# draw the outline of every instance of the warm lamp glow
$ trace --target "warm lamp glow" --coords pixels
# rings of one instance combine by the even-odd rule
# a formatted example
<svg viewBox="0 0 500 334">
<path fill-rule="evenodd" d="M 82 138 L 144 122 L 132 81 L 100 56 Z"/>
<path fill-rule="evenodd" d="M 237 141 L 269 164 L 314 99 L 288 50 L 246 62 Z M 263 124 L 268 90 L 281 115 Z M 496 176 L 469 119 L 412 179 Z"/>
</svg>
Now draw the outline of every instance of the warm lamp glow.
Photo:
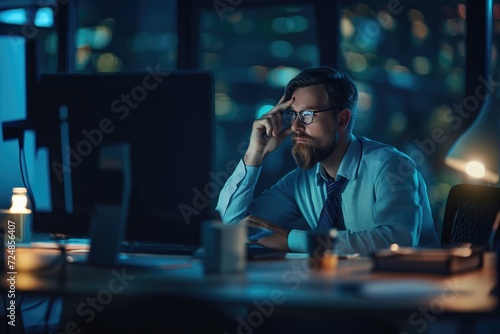
<svg viewBox="0 0 500 334">
<path fill-rule="evenodd" d="M 478 58 L 474 66 L 467 65 L 467 82 L 466 97 L 462 105 L 466 113 L 458 113 L 465 119 L 470 117 L 475 120 L 469 127 L 458 139 L 448 152 L 445 161 L 447 165 L 471 176 L 494 185 L 499 181 L 500 143 L 500 90 L 496 89 L 496 85 L 491 76 L 493 71 L 491 70 L 492 60 L 493 0 L 481 0 L 473 3 L 478 7 L 470 5 L 467 9 L 467 29 L 471 36 L 478 35 L 474 38 L 475 44 L 468 37 L 467 54 L 468 58 L 473 59 Z"/>
<path fill-rule="evenodd" d="M 31 213 L 31 210 L 27 208 L 28 199 L 27 198 L 27 192 L 26 188 L 16 187 L 13 190 L 12 199 L 11 197 L 12 204 L 10 210 L 11 213 Z"/>
<path fill-rule="evenodd" d="M 479 162 L 475 161 L 470 161 L 472 162 L 467 163 L 465 169 L 467 173 L 471 176 L 475 178 L 483 178 L 485 175 L 485 168 L 483 164 Z"/>
<path fill-rule="evenodd" d="M 489 183 L 496 184 L 499 180 L 500 144 L 500 99 L 494 94 L 490 94 L 489 98 L 485 101 L 475 121 L 467 130 L 456 142 L 449 151 L 445 159 L 445 163 L 452 168 Z"/>
</svg>

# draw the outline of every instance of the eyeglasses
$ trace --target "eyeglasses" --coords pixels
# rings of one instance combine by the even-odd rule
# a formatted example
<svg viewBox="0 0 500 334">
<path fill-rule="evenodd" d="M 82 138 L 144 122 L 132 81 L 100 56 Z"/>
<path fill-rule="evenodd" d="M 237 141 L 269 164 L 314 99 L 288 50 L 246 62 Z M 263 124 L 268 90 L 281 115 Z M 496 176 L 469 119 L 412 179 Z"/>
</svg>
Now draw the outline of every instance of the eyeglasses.
<svg viewBox="0 0 500 334">
<path fill-rule="evenodd" d="M 298 112 L 296 112 L 289 108 L 288 108 L 284 110 L 283 109 L 282 114 L 283 122 L 287 125 L 291 125 L 296 120 L 297 116 L 298 115 L 301 121 L 304 125 L 308 125 L 312 123 L 314 118 L 314 115 L 317 113 L 326 111 L 333 110 L 333 108 L 311 111 L 313 110 L 305 110 Z"/>
</svg>

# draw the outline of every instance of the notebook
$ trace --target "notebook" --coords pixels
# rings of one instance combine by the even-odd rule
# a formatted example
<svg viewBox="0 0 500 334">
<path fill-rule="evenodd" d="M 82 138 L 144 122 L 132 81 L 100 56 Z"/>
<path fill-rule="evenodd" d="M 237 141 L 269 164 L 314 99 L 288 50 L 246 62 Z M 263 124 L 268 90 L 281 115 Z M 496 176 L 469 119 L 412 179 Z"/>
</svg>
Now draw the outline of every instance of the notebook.
<svg viewBox="0 0 500 334">
<path fill-rule="evenodd" d="M 394 251 L 390 250 L 386 250 L 375 252 L 373 256 L 374 264 L 374 271 L 411 272 L 416 272 L 440 274 L 448 275 L 477 269 L 481 268 L 483 263 L 483 251 L 473 249 L 466 247 L 456 247 L 444 249 L 423 249 L 401 247 Z"/>
</svg>

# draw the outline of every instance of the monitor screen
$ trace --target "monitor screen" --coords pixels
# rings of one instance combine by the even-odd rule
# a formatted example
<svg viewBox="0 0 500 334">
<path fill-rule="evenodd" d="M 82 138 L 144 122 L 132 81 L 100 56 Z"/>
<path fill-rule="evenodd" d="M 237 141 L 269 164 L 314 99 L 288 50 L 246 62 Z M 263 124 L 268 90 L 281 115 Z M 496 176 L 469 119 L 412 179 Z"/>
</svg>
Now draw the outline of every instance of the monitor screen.
<svg viewBox="0 0 500 334">
<path fill-rule="evenodd" d="M 0 77 L 0 125 L 5 121 L 12 121 L 26 118 L 26 83 L 24 38 L 5 35 L 0 35 L 0 61 L 2 74 Z M 3 133 L 2 126 L 0 126 L 0 164 L 2 168 L 0 175 L 0 208 L 5 209 L 11 206 L 10 196 L 13 187 L 23 187 L 20 170 L 19 157 L 19 149 L 18 142 L 13 140 L 7 141 L 3 141 Z"/>
<path fill-rule="evenodd" d="M 37 93 L 39 104 L 35 117 L 38 122 L 37 145 L 49 147 L 53 211 L 49 222 L 46 216 L 35 216 L 35 230 L 77 235 L 88 234 L 91 208 L 99 196 L 99 150 L 104 144 L 116 142 L 129 142 L 131 149 L 132 186 L 126 240 L 135 240 L 199 243 L 201 222 L 212 215 L 216 194 L 211 187 L 210 173 L 213 169 L 213 79 L 209 72 L 158 72 L 150 67 L 145 73 L 101 75 L 73 74 L 42 75 Z"/>
</svg>

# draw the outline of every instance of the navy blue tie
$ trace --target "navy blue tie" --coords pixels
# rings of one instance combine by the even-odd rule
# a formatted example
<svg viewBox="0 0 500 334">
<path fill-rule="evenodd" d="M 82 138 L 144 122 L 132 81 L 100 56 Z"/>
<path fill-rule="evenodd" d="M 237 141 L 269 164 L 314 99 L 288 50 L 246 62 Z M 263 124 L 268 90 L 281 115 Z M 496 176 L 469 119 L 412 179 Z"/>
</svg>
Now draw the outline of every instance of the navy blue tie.
<svg viewBox="0 0 500 334">
<path fill-rule="evenodd" d="M 327 197 L 325 202 L 317 224 L 317 229 L 328 229 L 335 228 L 339 230 L 345 230 L 344 220 L 343 217 L 341 203 L 341 192 L 344 188 L 347 181 L 347 179 L 342 177 L 338 177 L 337 180 L 330 180 L 327 184 Z"/>
</svg>

